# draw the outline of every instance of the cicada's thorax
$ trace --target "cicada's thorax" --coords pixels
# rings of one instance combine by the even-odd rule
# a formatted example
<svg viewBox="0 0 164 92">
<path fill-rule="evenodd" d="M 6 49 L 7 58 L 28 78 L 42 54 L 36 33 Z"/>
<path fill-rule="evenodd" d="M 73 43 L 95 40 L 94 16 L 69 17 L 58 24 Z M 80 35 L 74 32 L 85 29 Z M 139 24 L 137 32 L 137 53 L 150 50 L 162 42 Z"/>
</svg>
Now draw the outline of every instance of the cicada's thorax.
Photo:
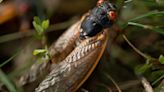
<svg viewBox="0 0 164 92">
<path fill-rule="evenodd" d="M 80 33 L 80 38 L 84 39 L 85 38 L 88 36 L 89 37 L 95 36 L 98 33 L 102 31 L 102 29 L 109 27 L 111 27 L 116 18 L 116 15 L 115 10 L 116 10 L 114 5 L 113 5 L 107 1 L 105 1 L 101 3 L 94 8 L 88 13 L 90 14 L 86 16 L 81 25 L 82 31 Z"/>
</svg>

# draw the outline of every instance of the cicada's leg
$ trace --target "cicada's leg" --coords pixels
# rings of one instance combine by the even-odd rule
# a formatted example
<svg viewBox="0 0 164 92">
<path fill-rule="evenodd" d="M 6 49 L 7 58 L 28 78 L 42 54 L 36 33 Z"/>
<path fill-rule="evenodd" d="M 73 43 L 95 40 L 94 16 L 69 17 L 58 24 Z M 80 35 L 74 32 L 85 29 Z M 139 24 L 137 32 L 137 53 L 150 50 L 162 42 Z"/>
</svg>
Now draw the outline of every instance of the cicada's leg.
<svg viewBox="0 0 164 92">
<path fill-rule="evenodd" d="M 75 92 L 84 82 L 89 76 L 92 72 L 98 63 L 102 54 L 103 53 L 107 42 L 108 34 L 107 30 L 104 30 L 104 33 L 102 33 L 96 36 L 89 38 L 88 38 L 80 43 L 66 58 L 66 59 L 61 62 L 57 64 L 53 64 L 53 69 L 47 77 L 41 82 L 39 86 L 35 91 L 38 92 Z"/>
</svg>

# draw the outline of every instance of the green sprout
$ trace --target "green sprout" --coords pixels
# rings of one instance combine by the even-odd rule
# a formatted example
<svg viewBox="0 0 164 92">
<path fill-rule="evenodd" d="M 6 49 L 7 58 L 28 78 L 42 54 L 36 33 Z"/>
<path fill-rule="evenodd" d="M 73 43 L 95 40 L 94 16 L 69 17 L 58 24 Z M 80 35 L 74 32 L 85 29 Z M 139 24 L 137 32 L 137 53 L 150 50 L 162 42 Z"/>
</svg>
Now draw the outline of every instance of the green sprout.
<svg viewBox="0 0 164 92">
<path fill-rule="evenodd" d="M 46 31 L 49 26 L 49 20 L 48 19 L 41 21 L 41 19 L 40 18 L 35 16 L 33 22 L 32 22 L 36 32 L 37 38 L 43 38 L 44 36 L 45 31 Z"/>
<path fill-rule="evenodd" d="M 162 64 L 164 64 L 164 56 L 162 55 L 160 55 L 159 58 L 159 62 Z"/>
<path fill-rule="evenodd" d="M 48 50 L 46 46 L 44 49 L 36 49 L 33 51 L 33 55 L 36 56 L 37 56 L 39 64 L 40 63 L 47 61 L 47 63 L 50 59 L 50 55 Z"/>
<path fill-rule="evenodd" d="M 44 36 L 45 32 L 49 26 L 49 20 L 47 19 L 42 21 L 39 17 L 34 17 L 34 18 L 33 22 L 32 22 L 36 32 L 36 37 L 42 40 L 42 41 L 46 40 L 43 38 L 45 38 L 45 34 Z M 38 61 L 40 62 L 49 61 L 50 57 L 46 44 L 45 43 L 45 48 L 43 49 L 36 49 L 33 51 L 33 55 L 38 57 Z"/>
</svg>

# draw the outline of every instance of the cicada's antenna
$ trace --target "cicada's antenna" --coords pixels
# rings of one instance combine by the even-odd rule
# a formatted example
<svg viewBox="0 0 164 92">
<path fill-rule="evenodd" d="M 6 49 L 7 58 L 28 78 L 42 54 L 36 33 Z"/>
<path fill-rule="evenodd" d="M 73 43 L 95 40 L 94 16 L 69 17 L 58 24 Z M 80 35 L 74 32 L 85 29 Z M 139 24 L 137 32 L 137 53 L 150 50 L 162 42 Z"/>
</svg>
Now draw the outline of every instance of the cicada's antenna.
<svg viewBox="0 0 164 92">
<path fill-rule="evenodd" d="M 98 0 L 97 2 L 97 6 L 98 6 L 104 2 L 104 0 Z"/>
</svg>

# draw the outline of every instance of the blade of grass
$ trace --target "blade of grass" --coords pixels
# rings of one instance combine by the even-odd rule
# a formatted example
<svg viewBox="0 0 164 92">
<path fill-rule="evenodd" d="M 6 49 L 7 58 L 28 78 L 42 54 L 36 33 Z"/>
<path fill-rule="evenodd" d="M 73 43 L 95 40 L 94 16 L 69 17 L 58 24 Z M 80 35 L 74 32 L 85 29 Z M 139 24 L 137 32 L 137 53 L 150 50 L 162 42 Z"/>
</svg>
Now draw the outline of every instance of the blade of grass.
<svg viewBox="0 0 164 92">
<path fill-rule="evenodd" d="M 116 82 L 111 76 L 106 73 L 104 73 L 105 76 L 112 81 L 112 82 L 115 86 L 117 88 L 118 92 L 122 92 L 119 86 Z"/>
<path fill-rule="evenodd" d="M 8 78 L 3 72 L 0 68 L 0 81 L 7 87 L 10 92 L 18 92 L 12 83 Z"/>
<path fill-rule="evenodd" d="M 154 85 L 162 79 L 164 78 L 164 75 L 161 76 L 155 80 L 152 84 L 153 85 Z"/>
<path fill-rule="evenodd" d="M 156 26 L 146 25 L 138 23 L 132 22 L 128 22 L 128 26 L 129 25 L 140 27 L 142 28 L 151 30 L 159 33 L 164 35 L 164 29 L 160 28 Z"/>
<path fill-rule="evenodd" d="M 4 65 L 8 63 L 18 55 L 19 51 L 19 49 L 15 54 L 5 61 L 1 64 L 0 63 L 0 68 L 4 66 Z"/>
<path fill-rule="evenodd" d="M 29 37 L 35 34 L 34 30 L 30 30 L 26 32 L 17 32 L 4 35 L 0 36 L 0 43 L 4 43 L 5 42 L 14 40 L 19 39 L 25 37 Z"/>
<path fill-rule="evenodd" d="M 153 11 L 149 12 L 145 14 L 139 16 L 129 20 L 130 21 L 136 21 L 142 19 L 146 17 L 157 16 L 164 16 L 164 11 L 158 12 L 160 11 Z"/>
</svg>

